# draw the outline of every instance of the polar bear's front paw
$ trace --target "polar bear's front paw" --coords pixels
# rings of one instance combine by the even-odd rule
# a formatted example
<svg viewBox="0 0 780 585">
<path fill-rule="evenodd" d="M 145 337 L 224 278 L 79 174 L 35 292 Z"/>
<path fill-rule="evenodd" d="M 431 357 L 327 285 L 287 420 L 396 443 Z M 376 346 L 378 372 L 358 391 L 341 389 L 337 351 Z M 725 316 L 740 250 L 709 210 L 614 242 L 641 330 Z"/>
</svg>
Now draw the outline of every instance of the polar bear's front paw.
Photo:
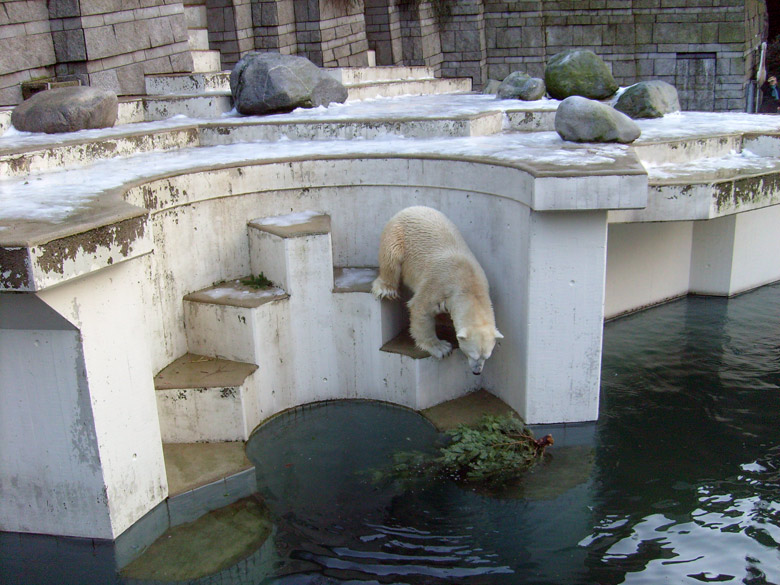
<svg viewBox="0 0 780 585">
<path fill-rule="evenodd" d="M 437 359 L 441 359 L 445 357 L 450 354 L 452 350 L 452 346 L 449 342 L 442 340 L 435 340 L 437 341 L 423 348 L 431 354 L 431 356 Z"/>
<path fill-rule="evenodd" d="M 388 285 L 380 278 L 376 278 L 373 282 L 371 291 L 374 296 L 381 299 L 381 298 L 394 299 L 398 298 L 399 294 L 397 289 Z"/>
</svg>

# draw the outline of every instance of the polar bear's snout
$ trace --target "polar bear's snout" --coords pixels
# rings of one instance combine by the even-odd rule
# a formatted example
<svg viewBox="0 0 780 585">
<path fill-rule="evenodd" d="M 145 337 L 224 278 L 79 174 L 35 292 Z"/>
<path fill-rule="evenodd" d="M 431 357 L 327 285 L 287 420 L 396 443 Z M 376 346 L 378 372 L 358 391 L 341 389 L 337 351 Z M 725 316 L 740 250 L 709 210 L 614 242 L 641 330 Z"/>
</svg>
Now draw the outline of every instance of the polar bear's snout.
<svg viewBox="0 0 780 585">
<path fill-rule="evenodd" d="M 457 332 L 458 345 L 461 351 L 465 354 L 468 359 L 470 369 L 474 375 L 480 375 L 486 360 L 491 356 L 497 340 L 504 337 L 497 329 L 491 327 L 488 331 L 484 328 L 464 329 Z"/>
</svg>

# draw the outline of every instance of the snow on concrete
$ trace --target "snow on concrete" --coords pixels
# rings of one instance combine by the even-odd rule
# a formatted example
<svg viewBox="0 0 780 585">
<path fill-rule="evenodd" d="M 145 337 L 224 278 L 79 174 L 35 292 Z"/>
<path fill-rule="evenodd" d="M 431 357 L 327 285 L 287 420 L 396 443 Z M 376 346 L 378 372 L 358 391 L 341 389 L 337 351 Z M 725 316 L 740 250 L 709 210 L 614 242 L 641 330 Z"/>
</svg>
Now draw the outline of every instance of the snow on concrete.
<svg viewBox="0 0 780 585">
<path fill-rule="evenodd" d="M 308 210 L 303 212 L 259 218 L 251 222 L 262 226 L 270 226 L 285 227 L 304 224 L 308 222 L 314 217 L 321 215 L 321 212 Z"/>
<path fill-rule="evenodd" d="M 270 287 L 262 289 L 253 289 L 237 288 L 231 284 L 227 286 L 220 286 L 197 293 L 215 300 L 241 300 L 281 296 L 285 294 L 285 291 L 277 287 Z"/>
<path fill-rule="evenodd" d="M 418 139 L 390 136 L 375 140 L 280 141 L 247 143 L 183 149 L 173 152 L 140 154 L 128 157 L 99 161 L 87 167 L 0 180 L 0 217 L 6 220 L 34 220 L 58 223 L 101 193 L 131 181 L 170 172 L 179 172 L 195 167 L 269 161 L 293 157 L 342 156 L 441 156 L 485 159 L 506 164 L 551 166 L 575 172 L 586 172 L 594 166 L 613 163 L 630 152 L 630 146 L 614 144 L 577 144 L 563 141 L 555 132 L 532 132 L 473 137 Z M 559 102 L 555 100 L 524 102 L 517 100 L 498 100 L 493 95 L 452 94 L 444 95 L 379 98 L 262 117 L 232 117 L 239 123 L 347 120 L 456 117 L 496 111 L 555 109 Z M 637 121 L 642 131 L 641 142 L 697 136 L 747 132 L 780 132 L 780 116 L 733 113 L 680 112 L 658 119 Z M 201 123 L 206 121 L 177 115 L 167 120 L 68 133 L 56 136 L 9 131 L 0 138 L 0 150 L 57 144 L 73 140 L 95 140 L 127 132 L 158 130 Z M 704 173 L 712 167 L 749 166 L 761 170 L 772 166 L 770 161 L 746 152 L 723 158 L 701 160 L 695 166 Z M 677 175 L 685 169 L 672 165 L 647 165 L 652 178 Z"/>
<path fill-rule="evenodd" d="M 371 284 L 378 274 L 376 268 L 343 268 L 334 279 L 334 287 L 338 289 L 349 289 L 365 285 Z"/>
<path fill-rule="evenodd" d="M 773 115 L 751 114 L 738 112 L 726 113 L 698 112 L 677 112 L 655 119 L 634 120 L 640 126 L 642 133 L 638 142 L 670 140 L 700 136 L 708 136 L 752 132 L 767 133 L 780 132 L 780 116 Z"/>
<path fill-rule="evenodd" d="M 649 180 L 661 181 L 667 179 L 696 181 L 696 179 L 705 177 L 711 179 L 723 178 L 733 176 L 736 171 L 745 174 L 759 174 L 777 170 L 780 166 L 780 161 L 774 157 L 761 157 L 746 149 L 740 152 L 733 151 L 726 156 L 718 157 L 703 158 L 693 161 L 655 164 L 651 163 L 644 163 Z"/>
<path fill-rule="evenodd" d="M 427 139 L 388 138 L 383 140 L 323 141 L 284 141 L 246 143 L 181 149 L 177 151 L 143 153 L 135 156 L 97 161 L 91 166 L 12 179 L 0 180 L 0 206 L 2 219 L 60 222 L 101 193 L 135 180 L 153 177 L 159 174 L 184 171 L 192 168 L 321 156 L 427 156 L 436 155 L 482 159 L 509 164 L 534 164 L 557 165 L 568 170 L 587 172 L 595 165 L 611 163 L 626 155 L 628 147 L 621 145 L 582 145 L 564 142 L 555 132 L 506 134 L 478 137 Z"/>
</svg>

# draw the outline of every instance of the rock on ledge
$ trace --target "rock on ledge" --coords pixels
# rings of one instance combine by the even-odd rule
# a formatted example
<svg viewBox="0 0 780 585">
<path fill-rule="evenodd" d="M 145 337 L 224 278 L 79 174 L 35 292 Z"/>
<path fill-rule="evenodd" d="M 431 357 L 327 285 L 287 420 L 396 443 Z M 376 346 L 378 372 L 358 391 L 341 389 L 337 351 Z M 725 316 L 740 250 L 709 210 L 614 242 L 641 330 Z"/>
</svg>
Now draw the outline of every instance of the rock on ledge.
<svg viewBox="0 0 780 585">
<path fill-rule="evenodd" d="M 278 53 L 262 53 L 253 51 L 241 58 L 232 71 L 230 77 L 230 85 L 234 104 L 238 112 L 245 115 L 258 115 L 290 111 L 299 107 L 316 107 L 334 102 L 339 103 L 346 101 L 348 94 L 347 89 L 333 77 L 304 57 L 292 55 L 282 55 Z"/>
<path fill-rule="evenodd" d="M 620 96 L 614 106 L 616 110 L 620 111 L 634 119 L 647 118 L 658 118 L 670 113 L 679 111 L 680 107 L 677 89 L 672 85 L 660 80 L 650 80 L 637 83 L 627 88 Z"/>
<path fill-rule="evenodd" d="M 591 51 L 575 49 L 559 53 L 550 58 L 545 71 L 545 81 L 548 93 L 554 98 L 562 100 L 570 96 L 577 95 L 592 99 L 605 99 L 615 94 L 618 89 L 618 85 L 607 66 L 601 58 Z"/>
<path fill-rule="evenodd" d="M 641 132 L 637 124 L 626 115 L 604 104 L 578 96 L 573 96 L 563 100 L 556 113 L 555 120 L 555 128 L 559 135 L 565 140 L 577 142 L 612 142 L 629 143 L 637 139 Z"/>
<path fill-rule="evenodd" d="M 117 96 L 112 92 L 97 88 L 85 86 L 77 86 L 52 89 L 36 93 L 13 110 L 11 120 L 14 127 L 21 131 L 52 133 L 71 132 L 86 129 L 104 128 L 113 126 L 117 118 L 118 104 Z"/>
</svg>

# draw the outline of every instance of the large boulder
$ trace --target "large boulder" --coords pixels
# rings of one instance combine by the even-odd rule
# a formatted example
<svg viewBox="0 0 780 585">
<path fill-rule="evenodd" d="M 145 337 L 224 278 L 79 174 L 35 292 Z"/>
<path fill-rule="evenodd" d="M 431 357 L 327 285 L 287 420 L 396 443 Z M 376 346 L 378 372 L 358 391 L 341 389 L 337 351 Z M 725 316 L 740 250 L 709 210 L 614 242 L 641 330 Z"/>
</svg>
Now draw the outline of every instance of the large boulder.
<svg viewBox="0 0 780 585">
<path fill-rule="evenodd" d="M 594 53 L 588 50 L 574 49 L 559 53 L 550 58 L 545 70 L 545 80 L 547 91 L 553 98 L 562 100 L 570 96 L 580 96 L 592 99 L 605 99 L 615 94 L 618 89 L 618 85 L 604 61 Z"/>
<path fill-rule="evenodd" d="M 85 129 L 112 127 L 117 120 L 118 103 L 117 96 L 110 91 L 87 86 L 76 86 L 51 89 L 34 94 L 15 108 L 12 113 L 11 122 L 16 129 L 21 131 L 55 133 L 70 132 Z"/>
<path fill-rule="evenodd" d="M 299 107 L 316 107 L 334 102 L 343 103 L 347 98 L 347 89 L 333 77 L 304 57 L 274 53 L 253 51 L 242 57 L 231 72 L 230 84 L 234 105 L 239 113 L 246 115 L 258 115 L 289 111 Z"/>
<path fill-rule="evenodd" d="M 533 101 L 541 99 L 546 94 L 546 89 L 544 81 L 538 78 L 534 78 L 523 72 L 515 71 L 506 77 L 499 86 L 496 93 L 498 99 L 518 99 L 526 101 Z"/>
<path fill-rule="evenodd" d="M 603 103 L 578 96 L 571 96 L 562 101 L 557 110 L 555 117 L 555 128 L 559 135 L 565 140 L 577 142 L 611 142 L 630 143 L 639 137 L 641 130 L 633 120 L 624 114 Z"/>
<path fill-rule="evenodd" d="M 665 114 L 679 111 L 680 107 L 677 90 L 672 84 L 659 80 L 642 81 L 628 88 L 619 96 L 614 106 L 618 110 L 635 119 L 646 118 L 656 118 L 664 116 Z"/>
</svg>

